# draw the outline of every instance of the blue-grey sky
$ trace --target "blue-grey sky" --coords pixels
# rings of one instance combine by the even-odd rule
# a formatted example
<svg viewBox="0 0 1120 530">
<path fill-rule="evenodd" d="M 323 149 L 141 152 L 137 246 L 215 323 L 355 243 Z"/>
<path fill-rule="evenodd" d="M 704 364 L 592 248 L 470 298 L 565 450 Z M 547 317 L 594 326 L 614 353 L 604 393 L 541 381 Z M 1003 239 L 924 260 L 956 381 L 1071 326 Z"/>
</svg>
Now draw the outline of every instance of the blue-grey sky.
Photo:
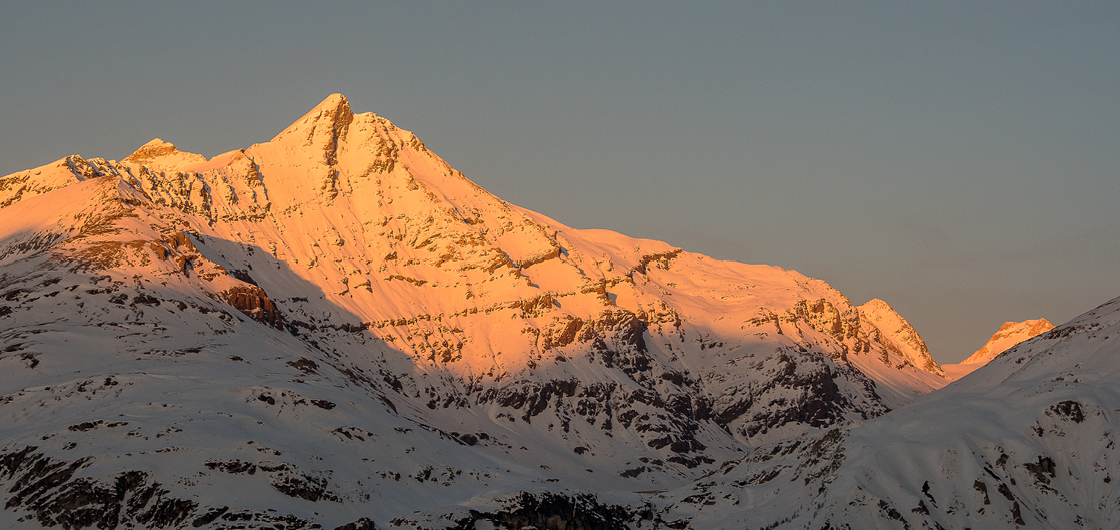
<svg viewBox="0 0 1120 530">
<path fill-rule="evenodd" d="M 433 150 L 477 183 L 507 200 L 576 227 L 607 228 L 730 260 L 781 266 L 827 281 L 857 303 L 882 297 L 915 325 L 939 362 L 956 362 L 974 351 L 1005 321 L 1044 317 L 1058 324 L 1120 294 L 1120 4 L 1112 0 L 1075 2 L 586 2 L 303 2 L 12 2 L 0 7 L 0 175 L 38 166 L 70 154 L 120 159 L 155 136 L 207 157 L 269 139 L 332 92 L 343 92 L 357 112 L 372 111 L 415 133 Z"/>
</svg>

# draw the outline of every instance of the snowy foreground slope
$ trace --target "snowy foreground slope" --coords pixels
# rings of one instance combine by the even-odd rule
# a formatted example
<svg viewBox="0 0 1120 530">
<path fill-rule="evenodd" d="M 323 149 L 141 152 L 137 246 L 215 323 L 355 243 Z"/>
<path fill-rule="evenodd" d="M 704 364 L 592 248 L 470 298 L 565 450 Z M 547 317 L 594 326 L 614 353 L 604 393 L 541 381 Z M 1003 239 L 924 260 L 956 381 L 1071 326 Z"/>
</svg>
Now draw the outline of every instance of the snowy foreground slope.
<svg viewBox="0 0 1120 530">
<path fill-rule="evenodd" d="M 892 515 L 852 507 L 876 496 L 901 513 L 922 485 L 890 489 L 914 476 L 878 463 L 885 439 L 915 435 L 930 447 L 905 468 L 918 473 L 938 447 L 977 435 L 912 433 L 932 417 L 961 430 L 973 406 L 1035 411 L 1034 402 L 987 395 L 1005 389 L 973 388 L 1022 345 L 970 378 L 910 403 L 949 382 L 907 321 L 879 300 L 857 307 L 825 283 L 784 269 L 719 261 L 667 245 L 602 230 L 578 230 L 507 203 L 477 187 L 425 148 L 415 136 L 372 114 L 357 114 L 336 94 L 268 142 L 205 159 L 155 139 L 121 162 L 75 156 L 0 179 L 0 490 L 5 494 L 0 526 L 215 528 L 673 527 L 716 528 L 789 520 L 790 527 Z M 930 467 L 928 479 L 938 500 L 971 491 Z M 1049 474 L 1050 487 L 1065 499 L 1043 509 L 1081 513 L 1064 481 Z M 1028 481 L 1010 485 L 1025 519 L 1044 501 L 1015 490 Z M 902 419 L 941 398 L 959 410 L 918 414 L 913 426 Z M 1030 450 L 1009 445 L 1003 467 L 1018 470 Z M 1021 433 L 984 427 L 994 441 Z M 990 502 L 1004 498 L 992 481 Z"/>
<path fill-rule="evenodd" d="M 757 448 L 692 485 L 666 494 L 672 516 L 690 519 L 692 527 L 733 528 L 1115 528 L 1120 518 L 1120 494 L 1114 484 L 1120 474 L 1116 445 L 1120 436 L 1116 429 L 1120 407 L 1120 297 L 1006 352 L 968 376 L 877 419 L 838 427 L 825 434 L 784 441 Z"/>
</svg>

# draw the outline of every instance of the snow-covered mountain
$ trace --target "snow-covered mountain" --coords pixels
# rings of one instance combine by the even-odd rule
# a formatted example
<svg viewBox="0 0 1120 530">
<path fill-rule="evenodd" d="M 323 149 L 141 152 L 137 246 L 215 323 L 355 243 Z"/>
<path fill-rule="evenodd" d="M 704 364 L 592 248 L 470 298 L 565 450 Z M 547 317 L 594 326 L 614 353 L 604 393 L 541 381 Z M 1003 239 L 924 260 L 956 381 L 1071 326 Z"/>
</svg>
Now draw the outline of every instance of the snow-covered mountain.
<svg viewBox="0 0 1120 530">
<path fill-rule="evenodd" d="M 866 358 L 857 358 L 852 360 L 866 373 L 876 379 L 880 386 L 894 387 L 900 393 L 907 393 L 911 397 L 927 392 L 926 388 L 938 388 L 951 380 L 933 359 L 924 341 L 910 323 L 885 302 L 877 298 L 857 307 L 862 322 L 870 328 L 870 335 L 873 340 L 883 345 L 878 362 L 868 363 Z M 917 376 L 928 386 L 908 380 Z M 909 367 L 917 367 L 917 371 L 909 370 L 897 371 Z M 906 404 L 908 400 L 895 402 L 896 406 Z M 930 374 L 940 377 L 944 380 L 931 379 Z M 887 367 L 892 367 L 897 370 L 891 370 Z"/>
<path fill-rule="evenodd" d="M 987 342 L 983 347 L 964 360 L 960 364 L 986 364 L 1004 351 L 1024 341 L 1051 330 L 1055 327 L 1045 319 L 1037 319 L 1020 322 L 1006 322 L 999 329 Z"/>
<path fill-rule="evenodd" d="M 767 451 L 819 468 L 818 454 L 858 426 L 949 383 L 910 324 L 877 300 L 858 308 L 826 283 L 780 268 L 720 261 L 662 243 L 600 230 L 579 230 L 509 204 L 476 186 L 425 147 L 416 136 L 371 113 L 355 115 L 342 95 L 333 95 L 270 141 L 207 159 L 156 139 L 120 162 L 75 156 L 0 179 L 0 470 L 0 484 L 8 493 L 0 525 L 267 528 L 477 527 L 571 524 L 643 528 L 669 523 L 714 528 L 709 508 L 688 517 L 687 499 L 674 496 Z"/>
<path fill-rule="evenodd" d="M 1020 322 L 1005 322 L 983 347 L 966 359 L 957 364 L 948 364 L 942 366 L 943 371 L 952 381 L 965 376 L 995 358 L 1004 351 L 1020 343 L 1053 329 L 1053 325 L 1045 319 L 1039 319 Z"/>
<path fill-rule="evenodd" d="M 1028 342 L 1021 343 L 964 378 L 884 416 L 835 428 L 826 434 L 782 441 L 752 450 L 689 487 L 671 492 L 667 519 L 688 520 L 694 527 L 729 528 L 1114 528 L 1120 515 L 1120 491 L 1112 483 L 1120 472 L 1116 451 L 1120 389 L 1114 383 L 1120 372 L 1120 301 L 1119 297 Z"/>
</svg>

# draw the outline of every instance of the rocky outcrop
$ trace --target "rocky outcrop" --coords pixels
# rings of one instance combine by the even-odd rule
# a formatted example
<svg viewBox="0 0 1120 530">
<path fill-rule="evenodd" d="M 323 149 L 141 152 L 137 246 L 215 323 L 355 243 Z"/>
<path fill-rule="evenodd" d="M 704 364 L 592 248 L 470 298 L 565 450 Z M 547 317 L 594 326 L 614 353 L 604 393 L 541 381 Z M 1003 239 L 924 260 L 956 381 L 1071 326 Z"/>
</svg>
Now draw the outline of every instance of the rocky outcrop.
<svg viewBox="0 0 1120 530">
<path fill-rule="evenodd" d="M 196 501 L 175 498 L 160 484 L 152 481 L 146 471 L 123 471 L 105 480 L 76 476 L 80 470 L 88 466 L 92 459 L 84 458 L 68 461 L 46 457 L 34 445 L 0 454 L 0 480 L 13 484 L 8 491 L 13 494 L 5 503 L 4 510 L 17 510 L 30 512 L 30 519 L 45 527 L 60 525 L 65 528 L 81 528 L 86 527 L 115 528 L 119 525 L 136 525 L 148 528 L 178 528 L 198 509 Z"/>
<path fill-rule="evenodd" d="M 452 530 L 470 530 L 476 528 L 480 521 L 486 521 L 498 528 L 536 528 L 542 530 L 621 530 L 631 528 L 633 523 L 644 520 L 652 523 L 655 515 L 649 507 L 636 508 L 625 506 L 602 504 L 592 495 L 566 496 L 546 492 L 538 495 L 523 492 L 507 503 L 503 509 L 484 512 L 470 509 L 469 516 L 457 519 Z"/>
<path fill-rule="evenodd" d="M 278 329 L 284 329 L 284 322 L 282 314 L 264 290 L 254 285 L 237 285 L 221 293 L 221 297 L 230 305 L 252 319 Z"/>
<path fill-rule="evenodd" d="M 815 300 L 800 300 L 796 302 L 793 308 L 787 310 L 781 318 L 782 322 L 792 324 L 804 323 L 812 329 L 828 335 L 835 340 L 840 349 L 836 353 L 836 358 L 843 360 L 850 351 L 859 352 L 866 351 L 867 345 L 861 334 L 859 313 L 849 306 L 838 308 L 826 299 L 822 298 Z"/>
<path fill-rule="evenodd" d="M 751 366 L 762 376 L 748 383 L 736 385 L 714 400 L 712 407 L 714 422 L 746 439 L 766 434 L 776 429 L 793 426 L 825 428 L 848 419 L 868 419 L 885 413 L 890 409 L 875 400 L 855 402 L 852 396 L 860 394 L 842 388 L 856 385 L 870 396 L 876 396 L 872 382 L 831 359 L 822 359 L 820 354 L 790 348 Z"/>
</svg>

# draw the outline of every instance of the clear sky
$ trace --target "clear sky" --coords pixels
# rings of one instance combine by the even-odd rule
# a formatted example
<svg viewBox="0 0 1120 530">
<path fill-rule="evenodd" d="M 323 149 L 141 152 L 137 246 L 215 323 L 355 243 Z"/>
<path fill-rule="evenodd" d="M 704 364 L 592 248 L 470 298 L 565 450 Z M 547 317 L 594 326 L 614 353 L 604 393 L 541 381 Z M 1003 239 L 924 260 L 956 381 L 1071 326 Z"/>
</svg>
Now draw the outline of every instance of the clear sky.
<svg viewBox="0 0 1120 530">
<path fill-rule="evenodd" d="M 886 300 L 916 327 L 939 362 L 957 362 L 980 347 L 1004 321 L 1045 317 L 1057 325 L 1120 294 L 1120 3 L 1109 1 L 1015 2 L 507 2 L 181 2 L 7 2 L 0 9 L 0 175 L 35 167 L 71 154 L 121 159 L 155 136 L 207 157 L 268 140 L 332 92 L 347 94 L 356 112 L 374 112 L 417 134 L 433 151 L 497 196 L 575 227 L 612 229 L 633 236 L 657 239 L 717 258 L 782 266 L 825 280 L 859 304 L 876 297 Z"/>
</svg>

